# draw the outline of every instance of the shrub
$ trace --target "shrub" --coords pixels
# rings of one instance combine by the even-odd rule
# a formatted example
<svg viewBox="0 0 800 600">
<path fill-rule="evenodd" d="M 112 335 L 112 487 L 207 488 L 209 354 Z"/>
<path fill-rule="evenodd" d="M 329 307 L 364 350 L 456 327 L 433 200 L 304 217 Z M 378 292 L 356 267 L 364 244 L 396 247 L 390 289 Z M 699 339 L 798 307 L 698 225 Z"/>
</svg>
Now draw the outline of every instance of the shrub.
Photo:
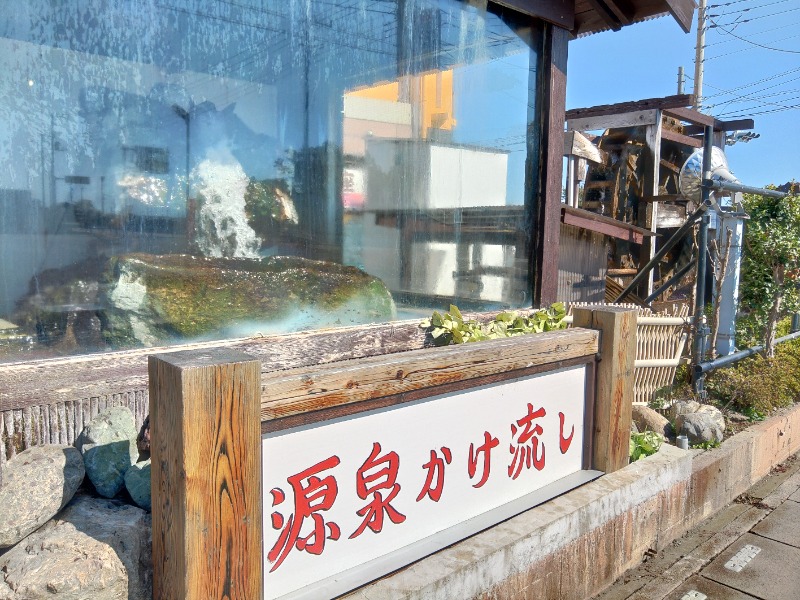
<svg viewBox="0 0 800 600">
<path fill-rule="evenodd" d="M 767 359 L 759 355 L 744 360 L 729 368 L 720 369 L 708 375 L 706 387 L 713 400 L 729 405 L 746 414 L 767 414 L 777 408 L 788 406 L 800 399 L 800 339 L 777 345 L 775 358 Z"/>
</svg>

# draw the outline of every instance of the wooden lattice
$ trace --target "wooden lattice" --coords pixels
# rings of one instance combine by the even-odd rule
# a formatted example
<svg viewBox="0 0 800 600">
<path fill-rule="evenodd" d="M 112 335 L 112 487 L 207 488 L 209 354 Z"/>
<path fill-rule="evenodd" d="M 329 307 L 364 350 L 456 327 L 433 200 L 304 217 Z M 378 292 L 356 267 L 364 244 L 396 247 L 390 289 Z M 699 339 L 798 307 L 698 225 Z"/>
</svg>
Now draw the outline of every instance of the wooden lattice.
<svg viewBox="0 0 800 600">
<path fill-rule="evenodd" d="M 616 306 L 637 309 L 639 321 L 637 328 L 637 351 L 634 378 L 634 404 L 648 404 L 653 400 L 657 391 L 672 384 L 688 337 L 689 323 L 688 312 L 690 308 L 686 305 L 676 305 L 670 310 L 654 313 L 649 309 L 633 304 L 620 304 Z M 571 316 L 573 307 L 591 305 L 575 303 L 569 306 L 568 312 Z"/>
</svg>

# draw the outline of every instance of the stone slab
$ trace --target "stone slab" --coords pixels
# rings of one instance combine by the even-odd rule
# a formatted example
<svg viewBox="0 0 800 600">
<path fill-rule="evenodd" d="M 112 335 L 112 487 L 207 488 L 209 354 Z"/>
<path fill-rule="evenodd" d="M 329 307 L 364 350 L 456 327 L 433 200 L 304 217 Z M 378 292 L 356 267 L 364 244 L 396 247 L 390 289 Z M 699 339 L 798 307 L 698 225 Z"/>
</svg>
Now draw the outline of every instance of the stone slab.
<svg viewBox="0 0 800 600">
<path fill-rule="evenodd" d="M 767 600 L 797 600 L 800 587 L 800 549 L 753 534 L 749 533 L 739 539 L 716 558 L 702 573 L 704 577 L 740 591 Z M 725 567 L 726 563 L 748 544 L 761 550 L 738 572 Z"/>
<path fill-rule="evenodd" d="M 754 597 L 701 576 L 695 576 L 688 580 L 670 594 L 663 599 L 666 600 L 701 600 L 704 596 L 709 600 L 754 600 Z M 694 595 L 690 592 L 696 592 Z"/>
<path fill-rule="evenodd" d="M 752 532 L 770 539 L 800 548 L 800 503 L 792 502 L 784 502 L 773 511 L 762 521 L 757 526 L 752 529 Z M 800 588 L 797 593 L 800 595 Z"/>
<path fill-rule="evenodd" d="M 796 502 L 800 503 L 800 489 L 798 489 L 798 490 L 791 495 L 790 495 L 788 499 L 793 501 Z"/>
</svg>

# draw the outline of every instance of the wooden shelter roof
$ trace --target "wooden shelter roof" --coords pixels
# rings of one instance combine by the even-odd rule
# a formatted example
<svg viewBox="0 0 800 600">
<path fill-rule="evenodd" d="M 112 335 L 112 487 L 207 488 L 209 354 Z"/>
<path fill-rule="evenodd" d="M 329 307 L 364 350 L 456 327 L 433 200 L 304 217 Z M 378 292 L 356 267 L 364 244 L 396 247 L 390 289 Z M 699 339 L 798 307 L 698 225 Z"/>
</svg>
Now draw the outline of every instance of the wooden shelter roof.
<svg viewBox="0 0 800 600">
<path fill-rule="evenodd" d="M 575 0 L 575 19 L 572 31 L 573 35 L 578 36 L 586 35 L 605 30 L 612 30 L 617 31 L 625 26 L 663 16 L 672 15 L 685 32 L 690 32 L 695 6 L 694 0 Z"/>
<path fill-rule="evenodd" d="M 668 15 L 672 15 L 685 32 L 690 32 L 695 6 L 695 0 L 495 0 L 497 4 L 504 5 L 524 13 L 539 17 L 570 31 L 573 36 L 578 37 L 606 30 L 618 30 L 625 26 Z"/>
</svg>

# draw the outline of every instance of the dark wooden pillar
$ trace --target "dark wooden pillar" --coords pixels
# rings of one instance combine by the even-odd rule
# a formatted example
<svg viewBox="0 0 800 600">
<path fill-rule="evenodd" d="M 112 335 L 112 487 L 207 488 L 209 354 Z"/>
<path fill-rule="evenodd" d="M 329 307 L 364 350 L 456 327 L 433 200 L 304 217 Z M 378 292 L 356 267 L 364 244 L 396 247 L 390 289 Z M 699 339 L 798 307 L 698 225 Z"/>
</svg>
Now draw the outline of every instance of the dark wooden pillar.
<svg viewBox="0 0 800 600">
<path fill-rule="evenodd" d="M 564 136 L 567 60 L 569 35 L 567 30 L 546 23 L 544 30 L 542 57 L 542 73 L 539 80 L 538 103 L 541 138 L 539 168 L 538 189 L 534 199 L 531 256 L 531 279 L 533 287 L 532 299 L 534 306 L 546 306 L 557 300 L 558 266 Z"/>
</svg>

